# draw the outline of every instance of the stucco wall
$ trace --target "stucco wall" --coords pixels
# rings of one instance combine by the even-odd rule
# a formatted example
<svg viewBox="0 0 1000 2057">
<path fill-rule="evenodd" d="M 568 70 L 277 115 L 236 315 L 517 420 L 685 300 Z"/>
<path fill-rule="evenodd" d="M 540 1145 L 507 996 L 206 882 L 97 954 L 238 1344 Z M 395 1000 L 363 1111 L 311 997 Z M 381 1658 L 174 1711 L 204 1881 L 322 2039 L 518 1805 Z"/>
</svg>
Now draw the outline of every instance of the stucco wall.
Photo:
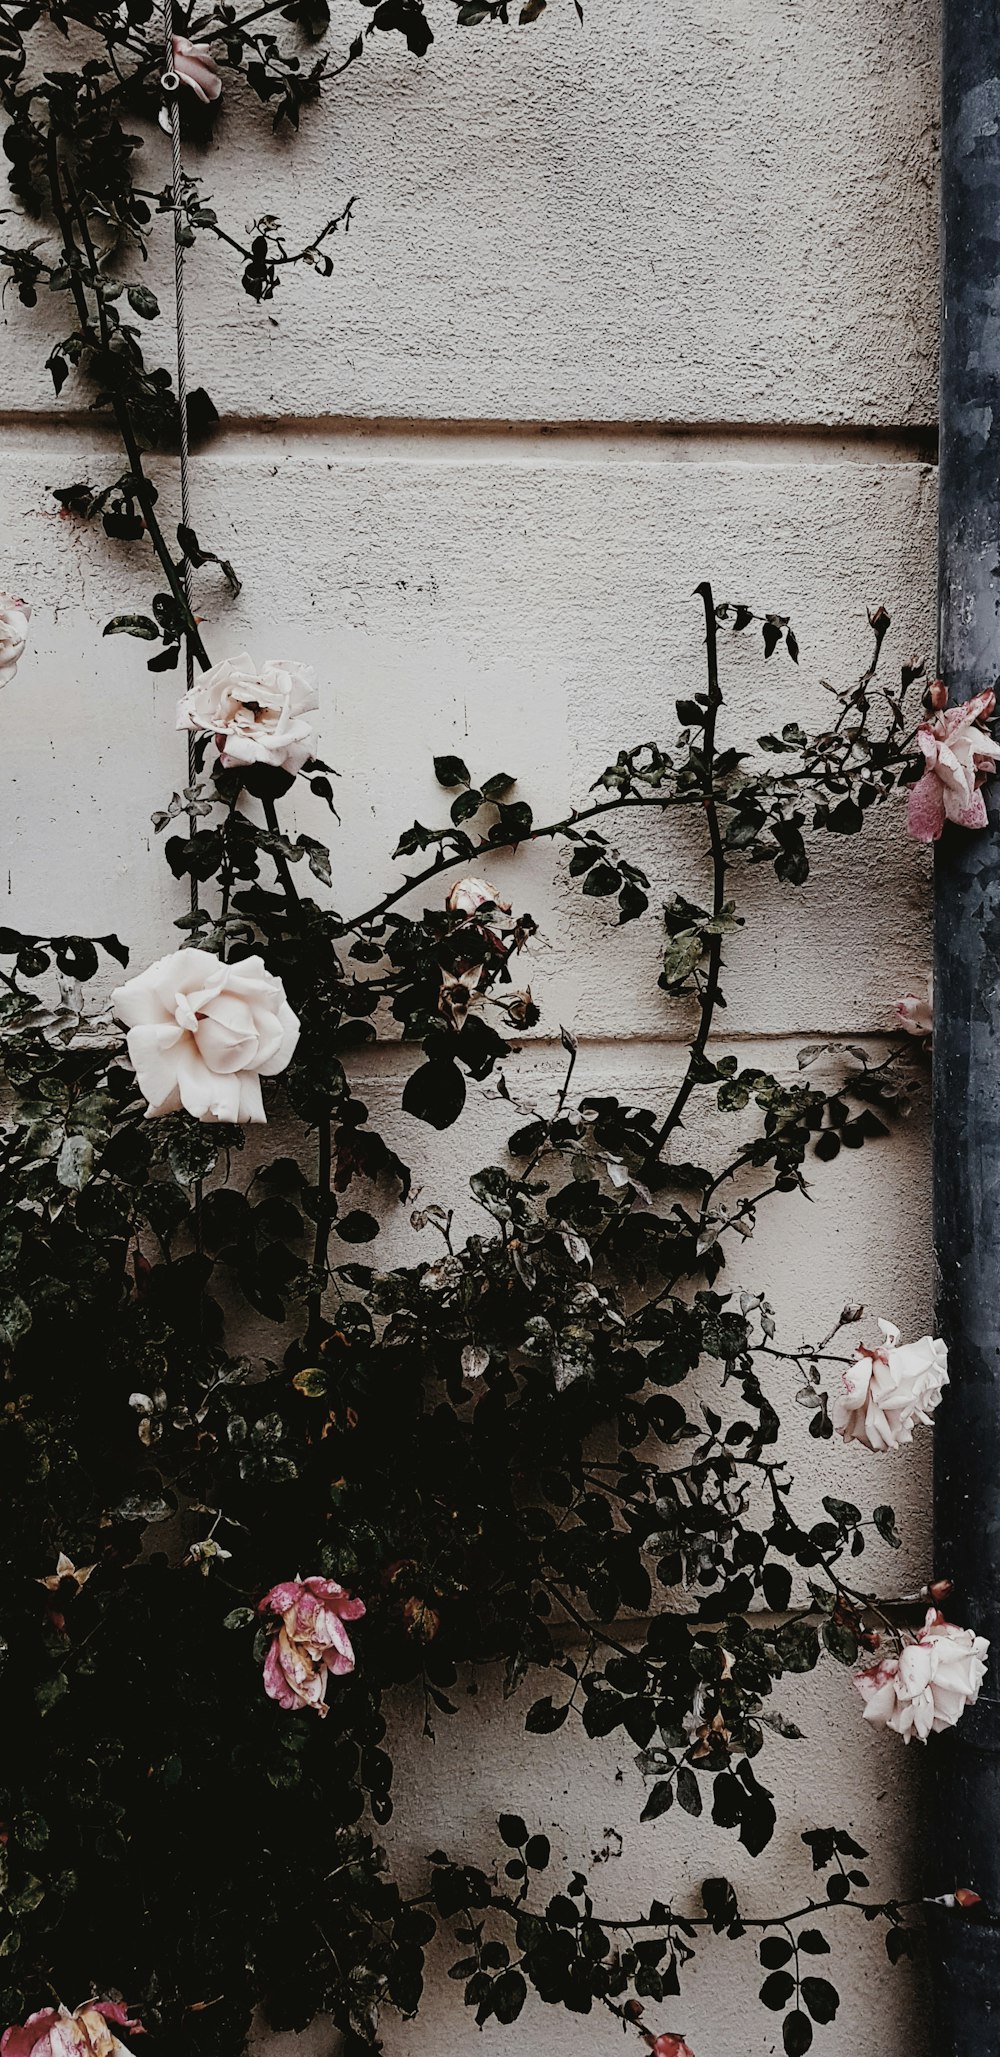
<svg viewBox="0 0 1000 2057">
<path fill-rule="evenodd" d="M 529 31 L 463 34 L 446 21 L 422 66 L 386 47 L 352 69 L 293 145 L 269 145 L 266 122 L 227 102 L 207 153 L 206 182 L 223 221 L 277 208 L 295 244 L 352 191 L 360 206 L 329 283 L 299 270 L 261 310 L 216 265 L 191 264 L 190 359 L 224 416 L 194 470 L 196 528 L 239 565 L 245 592 L 229 605 L 207 579 L 199 597 L 213 649 L 284 650 L 314 662 L 323 686 L 323 753 L 343 771 L 334 853 L 340 906 L 389 876 L 388 851 L 406 821 L 439 818 L 432 749 L 515 770 L 532 800 L 575 800 L 620 744 L 668 729 L 674 696 L 701 684 L 696 580 L 792 615 L 802 650 L 800 672 L 745 642 L 725 646 L 726 684 L 739 737 L 822 706 L 821 679 L 850 677 L 867 657 L 866 607 L 882 601 L 894 617 L 888 660 L 933 650 L 937 7 L 926 0 L 626 0 L 578 29 L 568 0 Z M 83 416 L 55 415 L 31 319 L 6 311 L 0 454 L 0 581 L 36 600 L 31 657 L 5 698 L 1 917 L 30 929 L 117 928 L 141 959 L 169 947 L 178 898 L 150 836 L 148 814 L 183 777 L 173 678 L 150 681 L 140 645 L 99 634 L 106 615 L 138 600 L 130 556 L 55 514 L 47 488 L 97 471 L 110 447 Z M 557 1859 L 594 1864 L 606 1904 L 685 1896 L 690 1878 L 724 1870 L 762 1910 L 805 1897 L 800 1828 L 836 1820 L 874 1849 L 873 1884 L 890 1892 L 908 1876 L 914 1753 L 862 1730 L 845 1672 L 832 1664 L 786 1693 L 809 1740 L 769 1746 L 760 1772 L 783 1796 L 777 1839 L 756 1865 L 724 1834 L 670 1818 L 639 1828 L 642 1787 L 628 1743 L 523 1737 L 522 1708 L 486 1688 L 425 1742 L 414 1707 L 399 1707 L 396 1850 L 404 1869 L 435 1844 L 485 1856 L 499 1801 L 551 1835 Z M 926 871 L 897 819 L 826 851 L 802 894 L 755 881 L 752 923 L 729 951 L 727 1032 L 742 1054 L 794 1072 L 798 1046 L 830 1031 L 877 1038 L 928 959 Z M 927 1124 L 919 1112 L 899 1139 L 818 1170 L 813 1207 L 793 1198 L 773 1209 L 740 1265 L 741 1282 L 768 1290 L 788 1336 L 815 1336 L 853 1298 L 917 1331 L 929 1318 Z M 495 866 L 541 924 L 529 966 L 544 1025 L 510 1082 L 526 1095 L 559 1079 L 558 1022 L 578 1031 L 585 1082 L 662 1100 L 681 1059 L 677 1022 L 656 990 L 656 923 L 619 933 L 567 888 L 559 858 L 541 848 Z M 621 2047 L 614 2024 L 529 2007 L 515 2031 L 476 2030 L 442 1971 L 416 2024 L 386 2023 L 389 2057 L 491 2057 L 515 2044 L 530 2057 L 589 2057 Z M 889 1466 L 800 1436 L 800 1506 L 829 1492 L 898 1503 L 905 1550 L 871 1560 L 885 1591 L 905 1590 L 926 1574 L 927 1441 Z M 837 1943 L 843 2010 L 816 2048 L 924 2057 L 908 1973 L 889 1970 L 879 1938 L 848 1915 Z M 698 2057 L 767 2057 L 780 2025 L 750 1999 L 755 1960 L 720 1943 L 661 2023 L 685 2030 Z M 424 1195 L 461 1202 L 455 1144 L 401 1118 Z M 696 886 L 699 850 L 659 826 L 637 845 L 657 888 Z M 471 1169 L 505 1121 L 488 1087 L 458 1133 Z M 335 2041 L 320 2024 L 307 2038 L 270 2041 L 270 2057 L 330 2057 Z M 389 1049 L 364 1057 L 373 1103 L 400 1063 Z M 352 0 L 333 0 L 346 36 L 357 26 Z M 169 507 L 177 482 L 167 463 L 156 474 Z"/>
</svg>

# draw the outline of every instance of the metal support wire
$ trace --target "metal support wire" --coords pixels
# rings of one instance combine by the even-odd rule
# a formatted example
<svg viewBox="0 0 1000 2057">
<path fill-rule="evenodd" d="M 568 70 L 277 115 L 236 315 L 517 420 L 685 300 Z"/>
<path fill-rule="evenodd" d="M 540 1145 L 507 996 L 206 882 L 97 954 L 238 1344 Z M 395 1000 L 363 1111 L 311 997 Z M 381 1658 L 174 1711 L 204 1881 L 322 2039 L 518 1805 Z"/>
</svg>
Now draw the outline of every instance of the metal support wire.
<svg viewBox="0 0 1000 2057">
<path fill-rule="evenodd" d="M 186 342 L 183 221 L 183 179 L 181 153 L 180 77 L 174 67 L 173 34 L 173 0 L 163 0 L 164 71 L 160 80 L 171 143 L 171 190 L 173 205 L 176 351 L 179 439 L 181 520 L 185 529 L 190 527 L 190 468 Z M 188 785 L 193 784 L 197 776 L 196 735 L 189 730 L 187 743 Z M 194 661 L 190 635 L 184 636 L 185 689 L 193 686 Z M 185 555 L 181 573 L 184 593 L 189 612 L 191 608 L 191 567 Z M 197 882 L 192 874 L 190 888 L 192 913 L 199 909 Z M 196 824 L 191 817 L 192 834 Z"/>
</svg>

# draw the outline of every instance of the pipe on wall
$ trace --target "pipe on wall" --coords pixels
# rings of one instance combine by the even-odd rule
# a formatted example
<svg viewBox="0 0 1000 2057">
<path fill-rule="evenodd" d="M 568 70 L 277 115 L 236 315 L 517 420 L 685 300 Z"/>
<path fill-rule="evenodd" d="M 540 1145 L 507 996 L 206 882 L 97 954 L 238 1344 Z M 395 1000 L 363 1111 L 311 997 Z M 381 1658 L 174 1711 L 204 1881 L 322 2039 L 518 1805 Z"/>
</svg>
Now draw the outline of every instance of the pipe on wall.
<svg viewBox="0 0 1000 2057">
<path fill-rule="evenodd" d="M 991 1638 L 990 1669 L 979 1701 L 952 1733 L 938 1739 L 928 1763 L 934 1821 L 929 1892 L 968 1885 L 994 1914 L 973 1926 L 950 1914 L 935 1919 L 935 2057 L 1000 2057 L 1000 834 L 1000 780 L 987 789 L 991 828 L 980 833 L 946 830 L 935 860 L 934 1188 L 941 1331 L 949 1346 L 951 1380 L 935 1428 L 935 1576 L 954 1580 L 948 1617 Z M 1000 5 L 997 0 L 944 0 L 942 180 L 943 268 L 939 583 L 941 672 L 955 702 L 997 682 L 1000 671 Z"/>
</svg>

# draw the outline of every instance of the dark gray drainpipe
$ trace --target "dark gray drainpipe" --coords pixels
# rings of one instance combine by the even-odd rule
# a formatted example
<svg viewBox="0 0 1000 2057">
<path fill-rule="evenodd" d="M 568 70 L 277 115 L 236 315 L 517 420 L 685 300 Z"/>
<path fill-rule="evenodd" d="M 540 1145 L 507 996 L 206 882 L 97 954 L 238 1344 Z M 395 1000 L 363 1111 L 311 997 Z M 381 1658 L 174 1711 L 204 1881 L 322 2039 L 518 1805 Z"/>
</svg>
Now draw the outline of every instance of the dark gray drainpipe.
<svg viewBox="0 0 1000 2057">
<path fill-rule="evenodd" d="M 982 1895 L 993 1917 L 982 1923 L 935 1915 L 936 2057 L 1000 2057 L 1000 1036 L 1000 786 L 987 788 L 991 827 L 981 833 L 947 829 L 936 854 L 934 1190 L 941 1330 L 950 1348 L 950 1379 L 935 1424 L 935 1574 L 955 1582 L 944 1608 L 950 1619 L 990 1636 L 993 1652 L 982 1697 L 953 1733 L 931 1742 L 926 1767 L 935 1824 L 928 1890 L 940 1893 L 966 1884 Z M 965 700 L 1000 677 L 1000 0 L 944 0 L 942 211 L 944 230 L 940 474 L 940 665 L 953 700 Z"/>
</svg>

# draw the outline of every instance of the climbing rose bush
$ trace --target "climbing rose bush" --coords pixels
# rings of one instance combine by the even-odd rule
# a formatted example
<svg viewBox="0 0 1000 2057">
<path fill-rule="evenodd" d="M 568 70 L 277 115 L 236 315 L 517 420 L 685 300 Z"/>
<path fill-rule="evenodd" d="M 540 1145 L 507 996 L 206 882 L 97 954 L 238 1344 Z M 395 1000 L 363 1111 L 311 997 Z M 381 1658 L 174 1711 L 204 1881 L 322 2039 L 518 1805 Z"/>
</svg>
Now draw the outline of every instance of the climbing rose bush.
<svg viewBox="0 0 1000 2057">
<path fill-rule="evenodd" d="M 297 773 L 313 753 L 313 731 L 305 716 L 319 707 L 311 666 L 280 660 L 267 661 L 258 671 L 248 653 L 211 667 L 179 700 L 177 714 L 177 728 L 213 736 L 225 768 L 245 767 L 262 764 L 291 773 Z"/>
<path fill-rule="evenodd" d="M 456 1924 L 455 1975 L 479 2026 L 516 2023 L 530 1989 L 578 2014 L 604 2008 L 654 2057 L 691 2057 L 685 2038 L 642 2025 L 673 2005 L 688 1958 L 752 1927 L 766 1953 L 798 1928 L 799 1882 L 765 1912 L 717 1874 L 697 1880 L 686 1835 L 648 1904 L 603 1914 L 581 1872 L 556 1881 L 549 1838 L 505 1812 L 484 1869 L 436 1851 L 413 1881 L 395 1878 L 375 1835 L 393 1810 L 389 1715 L 448 1721 L 490 1667 L 531 1735 L 639 1749 L 647 1818 L 699 1816 L 758 1856 L 774 1836 L 786 1723 L 767 1704 L 777 1681 L 872 1649 L 885 1612 L 858 1580 L 870 1532 L 893 1537 L 892 1511 L 825 1497 L 821 1519 L 800 1512 L 782 1400 L 809 1406 L 817 1439 L 831 1428 L 816 1349 L 778 1350 L 771 1308 L 741 1287 L 738 1255 L 762 1208 L 784 1208 L 842 1148 L 877 1147 L 909 1100 L 916 1046 L 805 1053 L 794 1080 L 742 1062 L 720 1018 L 738 933 L 770 871 L 776 896 L 802 887 L 826 834 L 854 836 L 913 784 L 919 662 L 883 685 L 884 607 L 869 615 L 875 650 L 806 733 L 790 691 L 801 646 L 787 619 L 700 588 L 706 669 L 650 678 L 644 733 L 545 810 L 504 763 L 464 765 L 442 701 L 427 739 L 444 800 L 399 833 L 391 876 L 357 880 L 358 853 L 313 834 L 333 793 L 313 755 L 311 674 L 295 663 L 211 662 L 231 524 L 179 507 L 173 467 L 147 472 L 145 452 L 177 450 L 184 400 L 173 379 L 174 313 L 148 287 L 178 243 L 233 267 L 256 312 L 298 262 L 327 277 L 353 202 L 287 236 L 281 199 L 249 225 L 214 205 L 201 180 L 213 149 L 185 151 L 180 192 L 148 190 L 156 121 L 210 130 L 220 62 L 238 83 L 239 132 L 296 130 L 338 75 L 397 36 L 418 56 L 434 39 L 421 0 L 367 7 L 346 53 L 326 7 L 212 0 L 172 51 L 182 91 L 164 106 L 162 28 L 146 0 L 98 10 L 74 0 L 54 71 L 48 7 L 7 9 L 0 58 L 8 179 L 31 220 L 0 248 L 9 296 L 53 312 L 46 362 L 56 390 L 113 418 L 122 450 L 56 491 L 61 507 L 157 560 L 146 612 L 113 617 L 156 675 L 191 661 L 178 724 L 195 739 L 185 784 L 158 816 L 185 946 L 115 994 L 152 1124 L 100 1004 L 77 1006 L 104 953 L 127 965 L 129 940 L 0 932 L 1 1174 L 7 1213 L 0 1271 L 1 1453 L 4 1459 L 0 1802 L 13 1924 L 2 1933 L 0 2015 L 12 2022 L 98 1967 L 137 1995 L 154 2050 L 168 2057 L 243 2057 L 255 2008 L 284 2030 L 327 2012 L 352 2056 L 394 2041 L 384 2013 L 415 2014 L 434 1932 Z M 482 871 L 530 844 L 519 878 L 555 871 L 581 969 L 589 902 L 626 978 L 620 927 L 639 922 L 675 1058 L 638 1104 L 580 1090 L 574 1026 L 511 985 L 511 959 L 535 925 L 498 898 Z M 992 757 L 973 708 L 950 716 L 941 684 L 927 688 L 919 748 L 935 779 L 914 810 L 972 804 Z M 719 638 L 759 630 L 779 732 L 749 740 L 727 717 Z M 780 2041 L 801 2054 L 838 2009 L 832 1982 L 772 1974 L 764 2003 L 791 2003 Z M 90 2057 L 125 2024 L 96 2005 L 32 2028 L 47 2057 Z M 865 1854 L 844 1830 L 807 1831 L 814 1873 Z M 263 1117 L 262 1078 L 281 1072 L 277 1148 L 237 1126 Z M 394 741 L 388 731 L 358 775 L 381 814 Z M 490 0 L 459 18 L 530 23 L 546 2 Z M 889 1355 L 865 1372 L 861 1432 L 871 1434 Z M 476 1146 L 425 1147 L 471 1107 Z M 9 602 L 6 672 L 22 649 L 28 610 Z M 279 820 L 276 801 L 300 774 L 305 825 Z M 898 1943 L 899 1893 L 864 1907 Z M 376 532 L 361 541 L 370 578 L 390 575 Z M 519 1038 L 543 1018 L 546 1028 L 526 1079 Z M 193 431 L 216 411 L 203 392 L 187 396 Z M 913 1390 L 877 1424 L 883 1439 L 906 1418 Z M 305 1563 L 317 1576 L 272 1585 L 276 1569 Z M 795 1566 L 808 1572 L 808 1606 L 792 1604 Z M 656 877 L 639 863 L 647 821 Z"/>
<path fill-rule="evenodd" d="M 355 1669 L 354 1649 L 343 1623 L 360 1619 L 366 1611 L 363 1601 L 351 1597 L 338 1582 L 320 1577 L 284 1582 L 273 1587 L 258 1604 L 260 1613 L 281 1617 L 263 1663 L 265 1692 L 287 1711 L 310 1708 L 324 1717 L 328 1711 L 325 1702 L 328 1678 L 345 1676 Z"/>
<path fill-rule="evenodd" d="M 839 1388 L 831 1395 L 831 1419 L 835 1430 L 847 1441 L 858 1441 L 872 1451 L 883 1452 L 910 1443 L 915 1423 L 929 1424 L 947 1381 L 947 1348 L 942 1340 L 928 1336 L 902 1347 L 899 1328 L 880 1319 L 884 1343 L 874 1350 L 860 1345 L 854 1362 L 843 1374 Z"/>
<path fill-rule="evenodd" d="M 916 741 L 925 761 L 925 773 L 909 793 L 908 820 L 911 833 L 922 843 L 938 840 L 947 820 L 967 829 L 985 828 L 988 816 L 980 788 L 1000 756 L 1000 745 L 979 726 L 995 712 L 995 692 L 988 688 L 963 704 L 937 712 L 918 726 Z"/>
<path fill-rule="evenodd" d="M 31 609 L 23 599 L 0 594 L 0 688 L 8 684 L 15 674 L 19 663 L 25 652 Z"/>
<path fill-rule="evenodd" d="M 202 1122 L 265 1122 L 260 1078 L 276 1076 L 288 1066 L 298 1041 L 299 1023 L 287 1002 L 282 981 L 267 970 L 261 957 L 256 955 L 228 964 L 209 953 L 187 947 L 156 961 L 146 971 L 112 992 L 112 1007 L 127 1028 L 127 1050 L 151 1119 L 183 1109 Z"/>
<path fill-rule="evenodd" d="M 90 2001 L 72 2012 L 64 2007 L 44 2009 L 32 2014 L 23 2025 L 8 2028 L 0 2039 L 0 2057 L 120 2057 L 131 2057 L 131 2053 L 113 2032 L 111 2024 L 141 2033 L 141 2024 L 130 2019 L 125 2008 L 115 2001 Z"/>
<path fill-rule="evenodd" d="M 865 1702 L 863 1718 L 877 1726 L 892 1728 L 907 1743 L 914 1738 L 925 1742 L 930 1734 L 954 1726 L 966 1708 L 976 1702 L 985 1674 L 989 1640 L 947 1622 L 938 1610 L 929 1609 L 923 1628 L 914 1640 L 904 1643 L 897 1656 L 886 1657 L 856 1675 L 855 1684 Z"/>
</svg>

